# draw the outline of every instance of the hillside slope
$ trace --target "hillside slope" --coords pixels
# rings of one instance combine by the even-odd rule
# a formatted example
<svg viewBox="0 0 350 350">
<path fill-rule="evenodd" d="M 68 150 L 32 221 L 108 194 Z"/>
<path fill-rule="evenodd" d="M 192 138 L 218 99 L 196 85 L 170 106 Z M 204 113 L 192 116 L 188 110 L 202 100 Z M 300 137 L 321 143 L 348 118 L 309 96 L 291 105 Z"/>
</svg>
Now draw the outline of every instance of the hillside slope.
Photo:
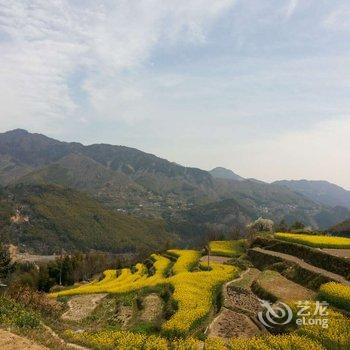
<svg viewBox="0 0 350 350">
<path fill-rule="evenodd" d="M 342 206 L 346 207 L 350 209 L 350 191 L 346 190 L 341 187 L 326 181 L 295 180 L 283 180 L 274 182 L 274 184 L 282 186 L 302 194 L 313 201 L 317 203 L 333 207 L 336 206 Z"/>
<path fill-rule="evenodd" d="M 48 254 L 60 252 L 61 248 L 70 251 L 79 250 L 83 251 L 96 250 L 115 252 L 133 252 L 139 249 L 148 249 L 155 250 L 159 249 L 168 242 L 174 240 L 174 236 L 167 233 L 162 220 L 148 219 L 143 219 L 130 215 L 113 212 L 102 207 L 99 202 L 85 194 L 53 185 L 19 185 L 3 189 L 0 194 L 0 236 L 2 241 L 17 244 L 35 252 Z"/>
<path fill-rule="evenodd" d="M 214 178 L 209 172 L 200 169 L 185 167 L 130 147 L 99 144 L 87 146 L 77 143 L 61 142 L 39 134 L 33 134 L 23 130 L 13 130 L 0 135 L 0 185 L 17 184 L 55 184 L 86 192 L 98 199 L 103 205 L 145 217 L 168 218 L 178 211 L 182 217 L 184 211 L 208 205 L 222 207 L 224 200 L 231 199 L 242 208 L 248 208 L 251 220 L 260 216 L 269 217 L 276 221 L 285 219 L 289 222 L 299 220 L 318 229 L 324 229 L 350 217 L 350 210 L 345 208 L 336 208 L 315 202 L 305 195 L 280 184 L 270 184 L 256 180 L 242 179 L 229 170 L 224 169 L 227 178 L 218 178 L 217 171 Z M 240 215 L 247 216 L 243 209 Z M 240 224 L 239 219 L 236 224 Z"/>
</svg>

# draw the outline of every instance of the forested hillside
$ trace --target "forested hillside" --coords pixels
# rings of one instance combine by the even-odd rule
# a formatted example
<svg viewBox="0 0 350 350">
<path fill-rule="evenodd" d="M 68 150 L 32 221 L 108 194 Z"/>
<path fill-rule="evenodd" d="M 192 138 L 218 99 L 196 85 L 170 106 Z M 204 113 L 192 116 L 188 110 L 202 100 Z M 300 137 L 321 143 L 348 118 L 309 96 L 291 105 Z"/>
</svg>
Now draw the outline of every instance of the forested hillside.
<svg viewBox="0 0 350 350">
<path fill-rule="evenodd" d="M 154 219 L 139 218 L 132 215 L 115 212 L 106 209 L 96 200 L 83 193 L 53 185 L 18 185 L 1 190 L 0 201 L 0 231 L 1 241 L 13 243 L 27 250 L 45 254 L 58 253 L 63 249 L 70 251 L 80 250 L 81 251 L 98 250 L 118 253 L 123 252 L 133 252 L 144 249 L 158 250 L 170 242 L 174 242 L 174 237 L 167 233 L 162 220 Z"/>
</svg>

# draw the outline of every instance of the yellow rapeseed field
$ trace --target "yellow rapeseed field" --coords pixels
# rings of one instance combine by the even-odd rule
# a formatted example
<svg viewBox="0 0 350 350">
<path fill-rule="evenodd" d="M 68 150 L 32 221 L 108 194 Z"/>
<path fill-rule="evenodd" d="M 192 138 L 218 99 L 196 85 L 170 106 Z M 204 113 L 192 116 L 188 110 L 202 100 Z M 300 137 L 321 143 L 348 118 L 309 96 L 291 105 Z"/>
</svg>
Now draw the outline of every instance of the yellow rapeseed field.
<svg viewBox="0 0 350 350">
<path fill-rule="evenodd" d="M 334 282 L 330 282 L 321 286 L 319 290 L 319 299 L 327 301 L 331 304 L 340 308 L 350 311 L 350 286 Z"/>
<path fill-rule="evenodd" d="M 120 294 L 158 285 L 171 284 L 174 289 L 173 297 L 178 305 L 178 310 L 170 319 L 163 323 L 162 327 L 162 331 L 169 336 L 185 336 L 187 332 L 195 326 L 208 315 L 212 306 L 218 287 L 238 274 L 238 268 L 231 265 L 227 265 L 211 262 L 209 271 L 204 271 L 190 272 L 191 268 L 198 263 L 200 256 L 199 251 L 189 250 L 173 250 L 168 252 L 179 257 L 173 267 L 174 276 L 165 277 L 164 274 L 170 264 L 170 260 L 160 255 L 152 255 L 156 271 L 154 275 L 148 277 L 146 267 L 142 264 L 136 264 L 136 273 L 131 273 L 130 269 L 123 269 L 118 277 L 115 271 L 106 270 L 104 279 L 100 281 L 95 281 L 89 284 L 79 287 L 50 294 L 53 297 L 81 294 L 104 293 L 113 293 Z"/>
<path fill-rule="evenodd" d="M 194 350 L 198 350 L 199 346 L 199 341 L 193 338 L 181 339 L 175 339 L 171 341 L 159 336 L 139 334 L 133 333 L 129 331 L 124 331 L 106 330 L 108 331 L 92 332 L 80 332 L 66 331 L 65 333 L 67 337 L 73 341 L 77 341 L 95 348 L 109 348 L 121 350 Z"/>
<path fill-rule="evenodd" d="M 191 268 L 197 264 L 199 259 L 200 259 L 200 254 L 198 251 L 192 250 L 181 250 L 177 249 L 177 250 L 173 249 L 175 250 L 169 250 L 168 253 L 177 257 L 177 261 L 175 263 L 173 267 L 173 272 L 174 274 L 178 274 L 183 272 L 187 272 L 191 270 Z"/>
<path fill-rule="evenodd" d="M 307 245 L 312 247 L 325 248 L 329 248 L 350 249 L 350 238 L 338 237 L 318 235 L 297 234 L 285 233 L 276 233 L 275 236 L 277 238 L 285 241 Z"/>
<path fill-rule="evenodd" d="M 211 241 L 209 245 L 211 252 L 211 254 L 216 255 L 224 256 L 233 257 L 241 255 L 244 251 L 245 247 L 245 241 L 243 238 L 242 240 L 228 241 Z"/>
</svg>

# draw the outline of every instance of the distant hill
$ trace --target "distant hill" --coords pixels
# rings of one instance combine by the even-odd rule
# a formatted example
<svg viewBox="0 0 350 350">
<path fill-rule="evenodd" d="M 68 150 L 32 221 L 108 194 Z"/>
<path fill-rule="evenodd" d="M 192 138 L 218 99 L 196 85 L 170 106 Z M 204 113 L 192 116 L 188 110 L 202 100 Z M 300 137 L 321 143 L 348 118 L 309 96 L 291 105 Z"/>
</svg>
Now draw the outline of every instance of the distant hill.
<svg viewBox="0 0 350 350">
<path fill-rule="evenodd" d="M 86 146 L 79 143 L 58 141 L 40 134 L 35 134 L 19 129 L 0 134 L 0 185 L 14 187 L 21 184 L 28 186 L 44 186 L 51 184 L 73 189 L 87 194 L 98 200 L 99 204 L 117 213 L 124 212 L 146 218 L 165 218 L 167 224 L 174 228 L 175 232 L 185 237 L 189 231 L 184 226 L 174 223 L 174 218 L 180 222 L 188 219 L 188 224 L 198 227 L 194 230 L 200 235 L 204 226 L 216 225 L 223 221 L 225 231 L 231 226 L 238 225 L 261 216 L 278 221 L 285 218 L 289 223 L 298 220 L 319 229 L 325 229 L 339 222 L 350 218 L 350 209 L 342 207 L 339 203 L 324 204 L 311 198 L 305 194 L 280 183 L 270 184 L 252 179 L 244 179 L 230 170 L 218 167 L 209 172 L 196 168 L 185 167 L 134 148 L 104 144 L 97 144 Z"/>
<path fill-rule="evenodd" d="M 221 167 L 217 167 L 208 172 L 215 178 L 222 179 L 238 180 L 239 181 L 244 180 L 244 178 L 243 178 L 232 171 L 232 170 Z"/>
<path fill-rule="evenodd" d="M 9 242 L 34 252 L 48 254 L 60 252 L 61 248 L 71 252 L 76 250 L 83 251 L 94 250 L 112 252 L 134 252 L 141 249 L 157 250 L 162 248 L 168 242 L 174 242 L 174 236 L 166 232 L 163 220 L 139 218 L 129 214 L 113 212 L 102 207 L 99 202 L 83 193 L 53 185 L 21 185 L 0 190 L 0 237 L 2 242 Z"/>
<path fill-rule="evenodd" d="M 210 200 L 212 195 L 213 179 L 208 172 L 195 168 L 184 167 L 136 149 L 127 147 L 98 144 L 87 146 L 77 143 L 60 142 L 40 134 L 33 134 L 20 129 L 0 134 L 0 184 L 5 185 L 17 183 L 36 183 L 47 182 L 63 185 L 90 192 L 99 197 L 106 197 L 117 206 L 121 204 L 128 207 L 132 201 L 149 207 L 150 212 L 159 210 L 159 206 L 181 206 L 187 201 Z"/>
<path fill-rule="evenodd" d="M 285 187 L 291 190 L 298 192 L 302 194 L 313 201 L 317 203 L 322 204 L 333 207 L 336 206 L 342 206 L 346 207 L 350 209 L 350 191 L 346 190 L 339 186 L 326 181 L 295 180 L 283 180 L 274 182 L 274 184 L 280 185 Z"/>
</svg>

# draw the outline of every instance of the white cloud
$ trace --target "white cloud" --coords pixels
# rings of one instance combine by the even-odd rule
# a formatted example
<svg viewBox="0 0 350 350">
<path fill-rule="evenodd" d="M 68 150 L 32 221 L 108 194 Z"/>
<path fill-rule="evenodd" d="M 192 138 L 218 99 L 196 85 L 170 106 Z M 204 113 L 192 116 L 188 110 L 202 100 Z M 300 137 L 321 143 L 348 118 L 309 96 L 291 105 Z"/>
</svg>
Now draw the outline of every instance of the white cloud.
<svg viewBox="0 0 350 350">
<path fill-rule="evenodd" d="M 232 6 L 233 0 L 222 0 L 213 2 L 209 0 L 176 1 L 148 0 L 139 1 L 121 0 L 113 2 L 82 2 L 81 5 L 67 0 L 56 0 L 12 1 L 0 0 L 0 79 L 1 129 L 8 129 L 21 123 L 25 127 L 52 131 L 62 124 L 62 118 L 67 120 L 78 115 L 80 101 L 73 98 L 75 88 L 70 80 L 76 71 L 82 70 L 84 75 L 80 86 L 87 95 L 86 103 L 91 104 L 91 115 L 101 118 L 118 118 L 117 110 L 124 104 L 133 103 L 143 94 L 132 86 L 126 86 L 122 75 L 125 70 L 134 69 L 146 62 L 161 39 L 173 43 L 178 41 L 202 44 L 212 22 L 216 20 L 224 10 Z"/>
</svg>

